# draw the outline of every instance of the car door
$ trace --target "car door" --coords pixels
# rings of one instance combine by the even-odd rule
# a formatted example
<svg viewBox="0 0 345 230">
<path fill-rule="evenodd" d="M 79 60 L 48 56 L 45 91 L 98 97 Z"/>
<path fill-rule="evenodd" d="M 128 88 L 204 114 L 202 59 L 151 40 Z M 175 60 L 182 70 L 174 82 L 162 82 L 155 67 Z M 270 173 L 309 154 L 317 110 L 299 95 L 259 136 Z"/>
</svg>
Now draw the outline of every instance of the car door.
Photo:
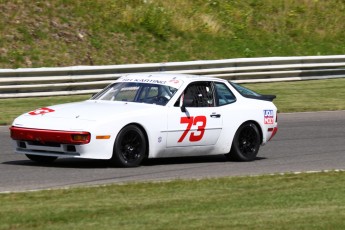
<svg viewBox="0 0 345 230">
<path fill-rule="evenodd" d="M 173 108 L 171 107 L 168 114 L 168 123 L 167 146 L 168 148 L 175 147 L 200 146 L 208 146 L 215 145 L 218 139 L 222 129 L 222 107 L 216 107 L 212 82 L 200 81 L 202 82 L 194 82 L 189 84 Z"/>
</svg>

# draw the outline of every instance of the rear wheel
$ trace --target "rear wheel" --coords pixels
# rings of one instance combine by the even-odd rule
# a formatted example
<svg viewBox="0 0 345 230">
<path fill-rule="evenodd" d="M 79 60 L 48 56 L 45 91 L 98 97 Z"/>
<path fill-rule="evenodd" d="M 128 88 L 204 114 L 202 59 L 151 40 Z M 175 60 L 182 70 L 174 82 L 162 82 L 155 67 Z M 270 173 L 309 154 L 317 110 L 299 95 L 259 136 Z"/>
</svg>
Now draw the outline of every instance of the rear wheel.
<svg viewBox="0 0 345 230">
<path fill-rule="evenodd" d="M 27 157 L 31 160 L 35 162 L 40 163 L 46 164 L 51 163 L 57 159 L 57 157 L 47 156 L 34 155 L 26 154 Z"/>
<path fill-rule="evenodd" d="M 229 159 L 233 160 L 242 161 L 251 161 L 255 160 L 256 157 L 260 147 L 260 133 L 257 127 L 254 123 L 250 122 L 249 122 L 242 124 L 237 131 L 234 137 L 230 153 L 226 155 Z"/>
<path fill-rule="evenodd" d="M 122 167 L 136 167 L 140 165 L 140 164 L 146 156 L 147 145 L 145 136 L 142 130 L 138 127 L 134 125 L 128 125 L 121 130 L 117 136 L 115 141 L 112 159 L 113 162 Z"/>
</svg>

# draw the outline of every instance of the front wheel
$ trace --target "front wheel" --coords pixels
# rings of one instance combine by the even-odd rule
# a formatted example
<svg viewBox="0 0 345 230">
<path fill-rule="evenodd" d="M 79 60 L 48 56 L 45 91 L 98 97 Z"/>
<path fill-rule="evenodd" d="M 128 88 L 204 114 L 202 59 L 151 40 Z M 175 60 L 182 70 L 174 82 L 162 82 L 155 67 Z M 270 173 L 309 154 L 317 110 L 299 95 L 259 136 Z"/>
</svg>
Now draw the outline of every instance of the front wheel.
<svg viewBox="0 0 345 230">
<path fill-rule="evenodd" d="M 226 155 L 229 159 L 233 160 L 242 161 L 251 161 L 255 160 L 256 157 L 260 147 L 260 135 L 259 131 L 257 127 L 254 123 L 250 122 L 249 122 L 242 124 L 237 131 L 234 137 L 230 153 Z"/>
<path fill-rule="evenodd" d="M 112 159 L 110 159 L 119 166 L 124 167 L 136 167 L 140 165 L 140 164 L 146 156 L 147 145 L 145 136 L 142 130 L 138 127 L 134 125 L 128 125 L 121 130 L 118 134 L 115 141 Z"/>
<path fill-rule="evenodd" d="M 51 163 L 57 159 L 57 157 L 48 156 L 44 156 L 36 155 L 26 154 L 27 157 L 31 160 L 38 163 L 47 164 Z"/>
</svg>

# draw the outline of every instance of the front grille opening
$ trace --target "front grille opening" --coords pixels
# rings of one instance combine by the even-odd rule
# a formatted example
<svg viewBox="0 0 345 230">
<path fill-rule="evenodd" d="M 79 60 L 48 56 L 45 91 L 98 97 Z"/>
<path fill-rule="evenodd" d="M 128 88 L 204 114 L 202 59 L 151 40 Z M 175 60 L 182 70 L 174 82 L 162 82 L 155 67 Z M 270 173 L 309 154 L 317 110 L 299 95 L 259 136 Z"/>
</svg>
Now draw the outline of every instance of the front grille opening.
<svg viewBox="0 0 345 230">
<path fill-rule="evenodd" d="M 30 145 L 41 146 L 56 147 L 60 147 L 60 144 L 59 143 L 49 142 L 45 142 L 43 143 L 39 141 L 31 141 L 27 143 Z"/>
<path fill-rule="evenodd" d="M 70 152 L 76 152 L 76 147 L 73 145 L 67 145 L 67 151 Z"/>
<path fill-rule="evenodd" d="M 18 145 L 20 148 L 26 148 L 26 143 L 22 141 L 20 141 Z"/>
</svg>

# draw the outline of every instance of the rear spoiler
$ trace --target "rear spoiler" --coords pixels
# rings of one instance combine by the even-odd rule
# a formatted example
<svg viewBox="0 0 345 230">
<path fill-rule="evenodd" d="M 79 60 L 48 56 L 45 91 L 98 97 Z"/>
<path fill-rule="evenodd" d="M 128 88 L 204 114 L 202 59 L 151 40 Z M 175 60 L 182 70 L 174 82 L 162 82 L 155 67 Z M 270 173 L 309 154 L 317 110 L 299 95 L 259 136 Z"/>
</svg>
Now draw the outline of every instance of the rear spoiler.
<svg viewBox="0 0 345 230">
<path fill-rule="evenodd" d="M 244 97 L 252 99 L 264 100 L 265 101 L 270 101 L 272 102 L 276 97 L 276 95 L 243 95 Z"/>
<path fill-rule="evenodd" d="M 268 101 L 273 101 L 276 97 L 276 95 L 261 95 L 262 99 Z"/>
</svg>

